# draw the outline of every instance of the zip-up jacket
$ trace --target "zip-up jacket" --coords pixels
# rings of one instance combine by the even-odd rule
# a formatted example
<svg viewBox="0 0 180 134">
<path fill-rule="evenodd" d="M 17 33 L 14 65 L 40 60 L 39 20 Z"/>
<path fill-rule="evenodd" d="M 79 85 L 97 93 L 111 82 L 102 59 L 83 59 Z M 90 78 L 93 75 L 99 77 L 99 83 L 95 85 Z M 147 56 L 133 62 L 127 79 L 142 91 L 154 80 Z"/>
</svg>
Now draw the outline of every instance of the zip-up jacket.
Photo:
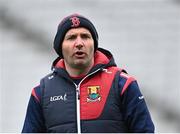
<svg viewBox="0 0 180 134">
<path fill-rule="evenodd" d="M 111 53 L 105 49 L 99 48 L 95 54 L 95 58 L 94 65 L 87 75 L 80 79 L 76 80 L 74 78 L 70 77 L 65 68 L 63 59 L 57 58 L 53 63 L 52 68 L 53 72 L 41 79 L 40 84 L 33 89 L 29 102 L 28 106 L 25 120 L 22 132 L 25 133 L 29 132 L 32 133 L 40 132 L 75 133 L 79 132 L 86 133 L 90 133 L 94 132 L 99 133 L 118 133 L 133 132 L 137 133 L 141 132 L 145 133 L 146 132 L 150 133 L 154 132 L 154 126 L 149 113 L 144 97 L 141 93 L 135 78 L 127 74 L 126 71 L 121 69 L 116 66 L 115 62 Z"/>
</svg>

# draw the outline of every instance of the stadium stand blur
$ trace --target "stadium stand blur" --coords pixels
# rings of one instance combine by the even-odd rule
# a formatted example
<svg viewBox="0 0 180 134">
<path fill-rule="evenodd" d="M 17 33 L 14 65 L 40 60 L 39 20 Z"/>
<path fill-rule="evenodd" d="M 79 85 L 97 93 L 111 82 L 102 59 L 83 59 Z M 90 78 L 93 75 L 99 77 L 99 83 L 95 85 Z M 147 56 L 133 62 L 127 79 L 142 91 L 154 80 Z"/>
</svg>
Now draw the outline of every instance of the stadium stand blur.
<svg viewBox="0 0 180 134">
<path fill-rule="evenodd" d="M 127 69 L 129 73 L 137 78 L 140 87 L 145 97 L 151 113 L 152 118 L 155 124 L 156 132 L 162 133 L 167 132 L 171 133 L 180 132 L 178 125 L 180 122 L 180 70 L 180 0 L 75 0 L 46 0 L 48 1 L 38 0 L 23 1 L 21 0 L 0 0 L 0 132 L 21 132 L 27 105 L 30 96 L 31 90 L 34 86 L 38 85 L 41 78 L 50 72 L 51 64 L 52 60 L 57 56 L 52 48 L 53 41 L 57 26 L 59 22 L 63 17 L 72 13 L 79 13 L 91 19 L 97 28 L 100 38 L 99 42 L 100 46 L 111 50 L 119 67 Z"/>
</svg>

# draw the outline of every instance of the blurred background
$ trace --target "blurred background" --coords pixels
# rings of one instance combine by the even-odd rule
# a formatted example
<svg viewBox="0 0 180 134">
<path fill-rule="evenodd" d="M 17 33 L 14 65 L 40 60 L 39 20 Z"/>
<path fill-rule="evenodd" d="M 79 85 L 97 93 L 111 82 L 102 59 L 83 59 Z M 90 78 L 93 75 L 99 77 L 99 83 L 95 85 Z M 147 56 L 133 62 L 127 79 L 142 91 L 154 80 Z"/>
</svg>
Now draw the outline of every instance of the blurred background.
<svg viewBox="0 0 180 134">
<path fill-rule="evenodd" d="M 40 79 L 50 72 L 51 63 L 57 56 L 55 52 L 52 48 L 54 37 L 60 20 L 66 16 L 73 13 L 79 13 L 87 17 L 93 22 L 97 29 L 100 38 L 99 42 L 100 46 L 110 50 L 114 55 L 116 62 L 118 66 L 127 70 L 129 74 L 135 76 L 144 95 L 156 128 L 156 132 L 162 133 L 167 132 L 171 133 L 180 132 L 179 123 L 180 125 L 180 48 L 180 0 L 45 0 L 0 0 L 0 132 L 21 132 L 28 103 L 32 88 L 39 84 Z"/>
</svg>

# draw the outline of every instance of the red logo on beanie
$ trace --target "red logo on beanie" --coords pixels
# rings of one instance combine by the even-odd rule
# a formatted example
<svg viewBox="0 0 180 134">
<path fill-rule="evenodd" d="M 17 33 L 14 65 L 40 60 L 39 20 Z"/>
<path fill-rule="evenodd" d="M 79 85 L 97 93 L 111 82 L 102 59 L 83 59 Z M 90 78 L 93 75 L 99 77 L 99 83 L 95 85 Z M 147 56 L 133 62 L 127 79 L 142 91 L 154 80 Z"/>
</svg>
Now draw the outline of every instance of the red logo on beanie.
<svg viewBox="0 0 180 134">
<path fill-rule="evenodd" d="M 69 19 L 73 22 L 72 23 L 71 27 L 78 27 L 80 25 L 80 21 L 78 17 L 72 17 Z"/>
</svg>

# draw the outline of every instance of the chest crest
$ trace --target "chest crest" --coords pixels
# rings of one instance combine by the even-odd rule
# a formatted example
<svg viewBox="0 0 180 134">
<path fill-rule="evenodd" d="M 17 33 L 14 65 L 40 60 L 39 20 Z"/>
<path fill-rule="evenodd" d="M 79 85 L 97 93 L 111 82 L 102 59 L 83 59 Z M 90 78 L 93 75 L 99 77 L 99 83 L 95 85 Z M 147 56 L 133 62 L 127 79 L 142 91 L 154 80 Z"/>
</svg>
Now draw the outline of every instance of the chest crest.
<svg viewBox="0 0 180 134">
<path fill-rule="evenodd" d="M 100 90 L 100 86 L 88 86 L 87 89 L 87 95 L 88 93 L 87 98 L 87 102 L 94 102 L 102 100 L 101 99 Z"/>
</svg>

